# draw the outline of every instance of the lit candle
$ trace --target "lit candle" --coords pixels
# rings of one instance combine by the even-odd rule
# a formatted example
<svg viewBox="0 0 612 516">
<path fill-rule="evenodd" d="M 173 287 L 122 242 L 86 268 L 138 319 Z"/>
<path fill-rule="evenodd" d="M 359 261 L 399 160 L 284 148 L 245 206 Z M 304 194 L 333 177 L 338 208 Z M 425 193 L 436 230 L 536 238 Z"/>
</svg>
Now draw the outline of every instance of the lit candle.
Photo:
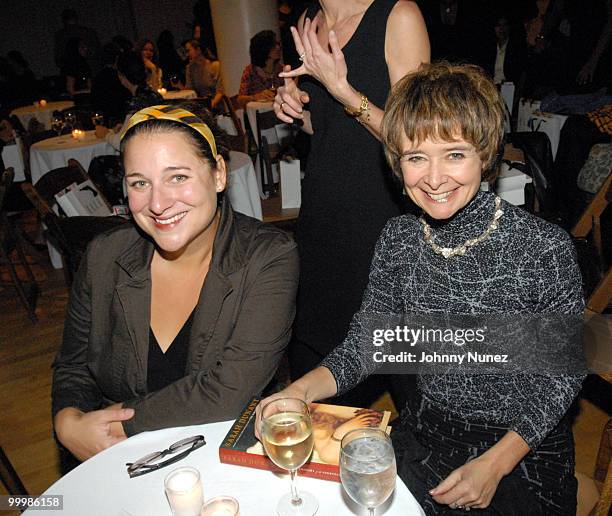
<svg viewBox="0 0 612 516">
<path fill-rule="evenodd" d="M 41 99 L 39 103 L 39 104 L 41 107 L 45 107 L 47 103 L 48 102 L 44 99 Z"/>
<path fill-rule="evenodd" d="M 202 510 L 201 516 L 239 516 L 239 505 L 237 500 L 230 496 L 217 496 L 208 501 L 204 506 Z"/>
<path fill-rule="evenodd" d="M 72 133 L 72 138 L 77 139 L 78 139 L 78 135 L 79 131 L 78 129 L 73 129 L 71 135 Z"/>
<path fill-rule="evenodd" d="M 166 495 L 173 515 L 178 516 L 200 516 L 200 512 L 203 504 L 203 491 L 199 471 L 192 467 L 182 467 L 174 470 L 166 476 L 164 483 Z"/>
<path fill-rule="evenodd" d="M 158 93 L 163 96 L 164 95 L 168 92 L 167 91 L 165 87 L 164 89 L 163 87 L 158 89 Z"/>
</svg>

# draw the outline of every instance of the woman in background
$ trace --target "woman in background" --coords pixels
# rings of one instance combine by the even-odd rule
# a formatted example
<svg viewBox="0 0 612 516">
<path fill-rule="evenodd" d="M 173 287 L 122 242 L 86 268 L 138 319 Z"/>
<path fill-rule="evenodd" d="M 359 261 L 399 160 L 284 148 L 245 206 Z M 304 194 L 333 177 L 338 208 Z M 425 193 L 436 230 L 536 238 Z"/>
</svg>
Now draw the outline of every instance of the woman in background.
<svg viewBox="0 0 612 516">
<path fill-rule="evenodd" d="M 282 69 L 280 44 L 274 32 L 270 30 L 258 32 L 251 40 L 249 48 L 251 63 L 245 67 L 242 75 L 239 93 L 239 102 L 243 105 L 251 101 L 272 101 L 276 94 L 276 90 L 284 82 L 278 75 Z"/>
<path fill-rule="evenodd" d="M 188 41 L 185 45 L 188 54 L 189 62 L 186 67 L 186 80 L 185 89 L 194 89 L 199 97 L 209 97 L 211 100 L 211 108 L 215 108 L 220 101 L 224 92 L 220 69 L 220 62 L 211 60 L 205 56 L 198 40 L 194 39 Z"/>
<path fill-rule="evenodd" d="M 77 38 L 72 38 L 67 42 L 66 49 L 66 56 L 65 63 L 62 69 L 62 74 L 65 78 L 66 82 L 66 90 L 71 97 L 89 93 L 91 89 L 91 69 L 87 60 L 88 52 L 88 48 L 84 40 Z"/>
<path fill-rule="evenodd" d="M 151 89 L 156 91 L 162 87 L 162 69 L 157 64 L 157 59 L 154 42 L 149 39 L 143 39 L 136 44 L 136 51 L 141 55 L 147 75 L 147 83 Z"/>
</svg>

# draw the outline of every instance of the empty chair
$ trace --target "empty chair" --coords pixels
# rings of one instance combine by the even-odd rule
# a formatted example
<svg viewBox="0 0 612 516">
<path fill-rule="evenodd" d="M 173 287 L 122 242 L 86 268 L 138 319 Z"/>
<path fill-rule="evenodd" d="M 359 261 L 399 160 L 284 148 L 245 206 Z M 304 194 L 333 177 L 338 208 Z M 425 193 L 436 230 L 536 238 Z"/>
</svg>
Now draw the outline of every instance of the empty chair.
<svg viewBox="0 0 612 516">
<path fill-rule="evenodd" d="M 35 307 L 38 289 L 33 273 L 27 261 L 24 250 L 24 243 L 21 234 L 14 225 L 14 221 L 7 216 L 6 209 L 6 194 L 13 180 L 14 171 L 10 168 L 2 172 L 0 179 L 0 263 L 8 268 L 12 283 L 18 295 L 32 322 L 37 322 L 37 317 L 35 313 Z M 25 273 L 29 287 L 27 291 L 23 282 L 19 276 L 16 266 L 20 267 Z"/>
<path fill-rule="evenodd" d="M 233 128 L 232 135 L 228 132 L 226 139 L 229 148 L 239 152 L 248 153 L 248 139 L 242 123 L 236 113 L 236 97 L 229 98 L 223 94 L 221 102 L 223 116 L 227 116 L 231 121 Z"/>
</svg>

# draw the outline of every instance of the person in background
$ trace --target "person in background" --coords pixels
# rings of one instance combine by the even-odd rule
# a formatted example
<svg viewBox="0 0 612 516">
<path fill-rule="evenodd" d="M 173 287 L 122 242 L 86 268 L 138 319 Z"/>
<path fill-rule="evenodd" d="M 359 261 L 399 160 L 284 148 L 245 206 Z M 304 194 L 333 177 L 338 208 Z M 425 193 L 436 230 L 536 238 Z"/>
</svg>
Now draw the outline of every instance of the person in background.
<svg viewBox="0 0 612 516">
<path fill-rule="evenodd" d="M 99 68 L 98 64 L 100 43 L 96 31 L 90 28 L 79 25 L 77 13 L 74 9 L 64 9 L 61 14 L 63 28 L 57 31 L 54 38 L 54 53 L 56 66 L 61 70 L 65 67 L 67 58 L 69 58 L 68 51 L 68 43 L 71 39 L 76 38 L 84 41 L 89 53 L 88 58 L 90 59 L 93 70 L 97 72 Z"/>
<path fill-rule="evenodd" d="M 59 442 L 81 462 L 131 435 L 158 429 L 236 419 L 249 398 L 259 394 L 273 377 L 290 336 L 294 312 L 298 273 L 297 245 L 283 231 L 232 211 L 228 198 L 223 195 L 226 185 L 225 147 L 210 114 L 191 104 L 153 107 L 137 112 L 125 127 L 121 149 L 132 221 L 100 236 L 90 244 L 72 285 L 62 344 L 54 364 L 52 395 L 54 428 Z"/>
<path fill-rule="evenodd" d="M 488 55 L 486 62 L 485 70 L 490 74 L 493 79 L 495 84 L 500 84 L 504 82 L 512 82 L 518 87 L 522 79 L 527 55 L 526 50 L 525 37 L 524 33 L 512 25 L 509 17 L 504 13 L 499 15 L 495 18 L 493 30 L 487 46 Z"/>
<path fill-rule="evenodd" d="M 122 35 L 117 35 L 112 38 L 112 42 L 120 47 L 122 52 L 130 52 L 134 50 L 134 45 L 132 41 Z"/>
<path fill-rule="evenodd" d="M 304 120 L 304 130 L 312 134 L 311 147 L 302 187 L 302 200 L 296 235 L 300 253 L 300 284 L 295 330 L 289 353 L 292 378 L 297 378 L 318 364 L 345 336 L 352 316 L 359 306 L 365 287 L 376 240 L 388 219 L 401 214 L 402 198 L 382 155 L 379 137 L 384 103 L 391 88 L 402 76 L 429 60 L 429 44 L 426 27 L 416 2 L 402 0 L 321 0 L 320 6 L 303 12 L 297 28 L 291 28 L 302 65 L 293 71 L 284 71 L 285 84 L 278 89 L 274 104 L 275 113 L 283 122 L 291 123 L 296 119 Z M 343 405 L 362 406 L 373 401 L 387 389 L 387 378 L 376 376 L 357 391 L 337 401 Z M 407 400 L 393 396 L 399 409 Z"/>
<path fill-rule="evenodd" d="M 78 38 L 71 38 L 66 45 L 66 54 L 62 70 L 62 74 L 65 78 L 66 91 L 73 98 L 78 95 L 90 93 L 91 88 L 91 79 L 92 75 L 91 68 L 87 60 L 88 52 L 88 48 L 85 40 Z"/>
<path fill-rule="evenodd" d="M 147 75 L 147 83 L 151 89 L 156 91 L 162 87 L 162 77 L 163 73 L 162 68 L 157 65 L 157 58 L 153 41 L 145 38 L 137 43 L 135 49 L 137 53 L 140 53 L 144 64 Z"/>
<path fill-rule="evenodd" d="M 251 63 L 245 67 L 242 75 L 239 92 L 239 102 L 244 105 L 251 101 L 272 101 L 276 94 L 276 89 L 283 84 L 283 80 L 278 76 L 282 68 L 280 43 L 272 30 L 258 32 L 251 40 L 249 48 Z"/>
<path fill-rule="evenodd" d="M 157 46 L 160 66 L 164 71 L 164 76 L 168 79 L 180 73 L 184 73 L 185 63 L 179 55 L 175 46 L 174 36 L 170 30 L 163 30 L 160 34 L 157 40 Z"/>
<path fill-rule="evenodd" d="M 131 96 L 125 104 L 123 112 L 124 122 L 116 125 L 111 129 L 104 126 L 96 126 L 95 131 L 97 138 L 104 139 L 117 150 L 120 150 L 121 134 L 123 125 L 127 122 L 133 113 L 149 106 L 163 103 L 163 99 L 157 91 L 151 89 L 146 82 L 147 78 L 145 67 L 141 56 L 135 52 L 124 52 L 117 58 L 117 70 L 119 80 L 125 89 L 127 89 Z"/>
<path fill-rule="evenodd" d="M 116 65 L 118 57 L 121 55 L 121 47 L 111 42 L 104 45 L 102 49 L 102 57 L 104 65 L 102 69 L 92 80 L 91 101 L 92 107 L 97 110 L 101 110 L 105 118 L 105 123 L 111 127 L 125 118 L 125 104 L 132 96 L 130 91 L 124 87 L 119 79 Z"/>
<path fill-rule="evenodd" d="M 510 353 L 508 361 L 520 365 L 503 369 L 466 368 L 454 363 L 440 370 L 421 363 L 416 383 L 422 399 L 416 407 L 407 406 L 393 432 L 399 474 L 428 515 L 457 514 L 456 509 L 486 509 L 486 515 L 576 515 L 576 488 L 574 447 L 567 411 L 581 387 L 583 375 L 568 362 L 561 373 L 545 366 L 548 356 L 572 354 L 573 343 L 562 327 L 579 325 L 584 309 L 580 273 L 571 239 L 562 229 L 502 200 L 493 193 L 480 191 L 481 179 L 492 180 L 498 172 L 504 137 L 504 102 L 496 87 L 480 67 L 439 62 L 409 73 L 395 85 L 386 105 L 381 131 L 386 156 L 407 195 L 423 211 L 420 217 L 405 215 L 391 219 L 379 237 L 364 298 L 343 343 L 330 353 L 318 367 L 278 393 L 261 401 L 258 410 L 276 396 L 298 398 L 310 402 L 348 391 L 380 367 L 372 354 L 372 328 L 400 321 L 418 328 L 425 317 L 425 330 L 447 328 L 460 313 L 467 327 L 478 325 L 477 318 L 489 315 L 501 324 L 499 332 L 486 333 L 486 348 Z M 454 353 L 442 341 L 431 347 L 420 341 L 428 353 L 439 351 L 447 358 Z M 527 329 L 519 314 L 537 314 L 532 334 L 516 334 Z M 406 347 L 403 341 L 396 347 L 381 348 L 384 356 Z"/>
<path fill-rule="evenodd" d="M 185 73 L 186 77 L 185 89 L 194 89 L 199 97 L 211 97 L 211 107 L 214 108 L 221 100 L 224 91 L 221 77 L 220 64 L 218 60 L 213 61 L 204 56 L 202 48 L 198 40 L 192 39 L 187 42 L 185 46 L 188 54 L 189 62 L 186 67 Z"/>
</svg>

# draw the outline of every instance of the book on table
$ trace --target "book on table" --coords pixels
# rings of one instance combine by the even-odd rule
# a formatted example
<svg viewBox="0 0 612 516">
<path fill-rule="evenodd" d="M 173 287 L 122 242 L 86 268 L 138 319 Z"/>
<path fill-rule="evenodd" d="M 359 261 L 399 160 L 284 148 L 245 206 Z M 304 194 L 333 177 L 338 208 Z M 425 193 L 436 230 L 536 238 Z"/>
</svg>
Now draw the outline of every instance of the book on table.
<svg viewBox="0 0 612 516">
<path fill-rule="evenodd" d="M 340 441 L 347 432 L 354 429 L 368 427 L 378 428 L 389 433 L 391 429 L 388 425 L 391 414 L 389 411 L 384 411 L 318 403 L 310 403 L 310 407 L 314 439 L 314 450 L 310 459 L 299 471 L 299 475 L 340 482 L 339 463 Z M 260 400 L 255 398 L 250 401 L 231 427 L 221 444 L 219 450 L 220 462 L 286 473 L 283 469 L 278 467 L 266 456 L 263 446 L 255 436 L 255 410 Z"/>
</svg>

